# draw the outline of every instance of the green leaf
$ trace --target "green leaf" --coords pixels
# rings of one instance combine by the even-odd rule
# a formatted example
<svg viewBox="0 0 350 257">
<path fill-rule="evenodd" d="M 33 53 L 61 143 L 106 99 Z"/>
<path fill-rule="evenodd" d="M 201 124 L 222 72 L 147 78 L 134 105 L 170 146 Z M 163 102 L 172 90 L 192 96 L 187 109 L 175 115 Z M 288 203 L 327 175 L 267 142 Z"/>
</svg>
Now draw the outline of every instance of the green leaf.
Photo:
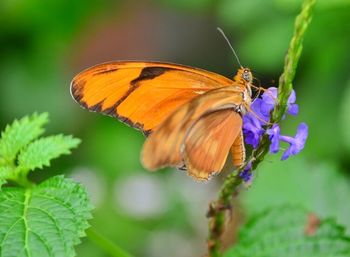
<svg viewBox="0 0 350 257">
<path fill-rule="evenodd" d="M 344 228 L 337 225 L 333 220 L 329 219 L 322 221 L 317 225 L 313 225 L 308 220 L 308 214 L 304 209 L 295 207 L 285 206 L 274 208 L 259 214 L 248 221 L 241 230 L 239 234 L 239 241 L 237 245 L 227 251 L 224 257 L 278 257 L 282 256 L 301 257 L 344 257 L 349 256 L 350 248 L 350 238 L 345 235 Z M 312 229 L 311 235 L 306 235 L 305 230 L 309 225 Z"/>
<path fill-rule="evenodd" d="M 6 184 L 6 179 L 13 173 L 14 169 L 9 166 L 0 166 L 0 189 L 1 187 L 5 182 Z"/>
<path fill-rule="evenodd" d="M 0 143 L 0 156 L 7 162 L 12 162 L 15 158 L 20 149 L 42 134 L 44 130 L 42 126 L 48 122 L 48 113 L 37 114 L 35 113 L 31 116 L 26 116 L 19 120 L 15 120 L 11 125 L 7 125 L 5 129 L 1 134 Z"/>
<path fill-rule="evenodd" d="M 56 176 L 33 188 L 3 188 L 0 198 L 0 257 L 7 257 L 14 256 L 18 257 L 41 256 L 63 257 L 75 256 L 74 246 L 80 242 L 79 238 L 85 235 L 84 230 L 89 226 L 87 221 L 91 216 L 90 212 L 92 208 L 88 200 L 87 194 L 82 186 L 68 179 L 64 179 L 63 176 Z"/>
<path fill-rule="evenodd" d="M 80 139 L 74 138 L 71 136 L 56 135 L 39 139 L 33 142 L 21 151 L 18 157 L 18 166 L 25 170 L 33 170 L 37 168 L 43 168 L 44 165 L 49 166 L 51 160 L 58 157 L 63 154 L 70 154 L 70 149 L 75 148 L 80 143 Z"/>
<path fill-rule="evenodd" d="M 345 203 L 349 202 L 350 192 L 350 181 L 345 175 L 344 171 L 334 163 L 324 161 L 312 162 L 301 155 L 285 161 L 280 161 L 278 156 L 269 156 L 267 160 L 260 167 L 253 182 L 252 187 L 241 195 L 243 197 L 242 202 L 248 213 L 256 213 L 264 209 L 268 209 L 286 203 L 301 205 L 306 208 L 314 211 L 323 218 L 330 217 L 334 217 L 347 228 L 347 232 L 350 233 L 350 221 L 349 217 L 350 209 L 350 205 Z"/>
</svg>

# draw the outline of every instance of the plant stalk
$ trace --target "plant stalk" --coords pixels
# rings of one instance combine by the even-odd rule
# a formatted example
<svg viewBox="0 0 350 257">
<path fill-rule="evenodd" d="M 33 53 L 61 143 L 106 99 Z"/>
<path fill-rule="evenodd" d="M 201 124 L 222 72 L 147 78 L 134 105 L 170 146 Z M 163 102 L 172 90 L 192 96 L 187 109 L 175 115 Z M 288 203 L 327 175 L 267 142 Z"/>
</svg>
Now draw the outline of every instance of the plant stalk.
<svg viewBox="0 0 350 257">
<path fill-rule="evenodd" d="M 96 231 L 92 228 L 89 228 L 86 232 L 87 236 L 91 242 L 92 242 L 104 251 L 108 256 L 117 257 L 133 257 L 132 255 L 120 247 L 115 244 L 111 241 Z"/>
<path fill-rule="evenodd" d="M 249 162 L 252 166 L 252 170 L 255 170 L 262 161 L 269 150 L 270 143 L 268 135 L 265 134 L 261 139 L 257 148 L 254 150 L 244 166 L 227 176 L 219 192 L 218 197 L 215 201 L 211 202 L 209 206 L 209 210 L 207 215 L 209 219 L 208 252 L 208 257 L 217 257 L 221 256 L 221 236 L 225 227 L 226 219 L 225 215 L 227 210 L 231 208 L 230 206 L 234 193 L 238 191 L 239 187 L 243 182 L 239 175 L 244 169 Z M 292 82 L 295 76 L 297 65 L 299 61 L 302 50 L 302 44 L 305 33 L 310 23 L 313 9 L 316 0 L 304 0 L 301 10 L 295 21 L 294 31 L 285 60 L 284 69 L 282 74 L 279 79 L 278 94 L 274 110 L 271 116 L 270 123 L 271 124 L 279 123 L 286 111 L 287 107 L 288 99 L 293 89 Z M 267 128 L 271 127 L 273 125 L 268 125 Z"/>
</svg>

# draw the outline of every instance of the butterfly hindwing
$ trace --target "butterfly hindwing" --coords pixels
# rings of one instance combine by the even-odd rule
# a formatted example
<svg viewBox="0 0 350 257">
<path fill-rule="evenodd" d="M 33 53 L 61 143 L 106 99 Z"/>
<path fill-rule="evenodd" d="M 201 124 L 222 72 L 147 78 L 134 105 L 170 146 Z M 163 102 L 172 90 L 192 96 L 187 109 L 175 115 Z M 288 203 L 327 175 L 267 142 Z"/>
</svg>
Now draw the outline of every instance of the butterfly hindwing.
<svg viewBox="0 0 350 257">
<path fill-rule="evenodd" d="M 236 138 L 230 150 L 231 154 L 233 167 L 237 168 L 242 166 L 245 160 L 245 149 L 243 135 L 242 129 Z"/>
<path fill-rule="evenodd" d="M 210 129 L 214 130 L 212 136 L 218 137 L 217 133 L 222 132 L 222 138 L 226 137 L 224 128 L 218 130 L 208 123 L 212 122 L 227 122 L 229 129 L 240 131 L 242 128 L 242 124 L 240 115 L 236 112 L 238 109 L 243 97 L 234 86 L 212 90 L 196 98 L 180 107 L 165 120 L 147 139 L 144 145 L 142 155 L 142 160 L 145 167 L 151 170 L 155 170 L 161 167 L 168 166 L 182 166 L 186 157 L 189 162 L 186 168 L 193 167 L 197 169 L 196 164 L 192 165 L 191 153 L 185 153 L 192 150 L 186 149 L 186 142 L 191 149 L 191 140 L 197 135 L 211 134 Z M 224 117 L 226 113 L 222 114 L 223 110 L 229 110 L 230 115 L 226 115 L 229 117 L 234 113 L 235 118 L 226 120 Z M 212 172 L 218 171 L 211 168 L 218 168 L 209 166 L 204 171 L 208 177 Z M 198 172 L 189 170 L 189 173 L 194 176 L 202 171 Z M 196 155 L 193 160 L 194 164 L 197 160 L 197 158 L 202 159 Z M 231 124 L 233 120 L 238 123 Z M 212 118 L 208 120 L 207 115 Z M 206 176 L 202 175 L 203 180 Z M 203 127 L 205 124 L 208 128 Z M 209 138 L 206 140 L 212 140 Z M 232 141 L 230 147 L 234 141 Z M 228 152 L 227 150 L 225 158 Z"/>
<path fill-rule="evenodd" d="M 191 129 L 185 139 L 183 148 L 183 155 L 184 161 L 190 175 L 198 179 L 206 180 L 212 175 L 221 171 L 226 161 L 230 149 L 240 134 L 242 129 L 242 119 L 239 113 L 236 112 L 232 109 L 226 109 L 213 112 L 206 115 L 198 120 Z"/>
</svg>

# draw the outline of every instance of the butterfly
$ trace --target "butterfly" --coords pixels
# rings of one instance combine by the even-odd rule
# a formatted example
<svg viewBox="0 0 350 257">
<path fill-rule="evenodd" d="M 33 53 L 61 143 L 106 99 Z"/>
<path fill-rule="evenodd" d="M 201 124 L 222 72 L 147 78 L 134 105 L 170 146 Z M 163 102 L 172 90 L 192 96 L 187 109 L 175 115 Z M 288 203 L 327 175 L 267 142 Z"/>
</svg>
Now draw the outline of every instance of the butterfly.
<svg viewBox="0 0 350 257">
<path fill-rule="evenodd" d="M 211 72 L 197 68 L 171 63 L 131 61 L 118 61 L 98 65 L 87 69 L 75 76 L 71 83 L 71 93 L 76 102 L 90 111 L 101 113 L 115 118 L 143 132 L 147 137 L 142 150 L 141 159 L 144 167 L 150 170 L 155 170 L 167 166 L 172 166 L 187 170 L 188 174 L 199 180 L 206 180 L 223 169 L 229 153 L 232 157 L 232 166 L 239 167 L 245 162 L 245 149 L 243 141 L 242 124 L 242 115 L 249 110 L 252 94 L 251 89 L 253 78 L 251 71 L 247 68 L 240 67 L 233 79 Z"/>
</svg>

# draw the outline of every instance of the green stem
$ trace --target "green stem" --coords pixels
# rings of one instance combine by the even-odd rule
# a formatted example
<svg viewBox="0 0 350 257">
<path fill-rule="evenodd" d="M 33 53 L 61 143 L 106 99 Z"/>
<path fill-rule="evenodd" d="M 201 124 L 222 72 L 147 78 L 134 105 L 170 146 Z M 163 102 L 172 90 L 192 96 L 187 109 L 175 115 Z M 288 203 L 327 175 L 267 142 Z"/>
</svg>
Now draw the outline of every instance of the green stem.
<svg viewBox="0 0 350 257">
<path fill-rule="evenodd" d="M 89 228 L 86 232 L 87 236 L 91 242 L 92 242 L 99 247 L 106 253 L 110 256 L 117 257 L 133 257 L 132 255 L 113 243 L 113 242 L 106 238 L 102 235 L 94 230 L 93 228 Z"/>
<path fill-rule="evenodd" d="M 17 177 L 17 179 L 16 180 L 12 180 L 14 181 L 20 186 L 26 188 L 31 188 L 36 185 L 35 184 L 35 183 L 32 182 L 27 179 L 27 177 L 24 177 L 20 176 L 22 177 Z"/>
<path fill-rule="evenodd" d="M 285 112 L 287 106 L 288 98 L 293 89 L 292 82 L 295 76 L 297 66 L 302 50 L 302 46 L 304 35 L 311 21 L 311 14 L 316 0 L 304 0 L 301 12 L 296 18 L 293 38 L 291 40 L 287 54 L 285 60 L 284 70 L 279 80 L 279 84 L 278 97 L 275 109 L 272 116 L 272 121 L 280 121 L 282 117 Z"/>
<path fill-rule="evenodd" d="M 227 176 L 219 192 L 218 198 L 210 204 L 209 211 L 208 210 L 209 224 L 208 249 L 210 257 L 217 257 L 221 256 L 221 242 L 220 238 L 224 229 L 225 221 L 225 211 L 230 208 L 230 204 L 234 193 L 238 190 L 238 187 L 242 184 L 242 180 L 238 174 L 242 171 L 248 163 L 252 163 L 252 170 L 255 170 L 263 160 L 269 149 L 270 143 L 268 136 L 265 134 L 260 141 L 258 147 L 254 150 L 244 166 Z M 300 14 L 296 17 L 294 31 L 285 60 L 284 70 L 279 80 L 278 95 L 276 102 L 276 107 L 272 114 L 270 122 L 272 124 L 280 122 L 286 110 L 289 96 L 293 90 L 292 82 L 295 76 L 297 66 L 302 50 L 302 44 L 305 32 L 311 20 L 311 14 L 316 0 L 304 0 Z M 271 125 L 266 127 L 271 127 Z"/>
<path fill-rule="evenodd" d="M 15 166 L 14 164 L 12 164 L 8 165 L 9 169 L 10 169 L 9 174 L 6 179 L 14 182 L 18 185 L 25 188 L 30 188 L 36 185 L 32 182 L 28 179 L 28 176 L 29 170 L 23 170 L 20 168 Z"/>
</svg>

